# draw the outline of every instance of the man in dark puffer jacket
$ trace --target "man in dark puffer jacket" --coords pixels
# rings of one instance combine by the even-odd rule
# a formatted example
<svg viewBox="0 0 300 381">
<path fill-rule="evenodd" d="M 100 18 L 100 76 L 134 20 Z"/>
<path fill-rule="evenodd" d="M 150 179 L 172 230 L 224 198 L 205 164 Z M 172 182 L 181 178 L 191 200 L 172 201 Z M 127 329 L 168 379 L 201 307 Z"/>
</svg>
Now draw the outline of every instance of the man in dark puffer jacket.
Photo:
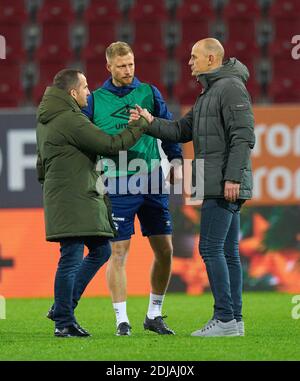
<svg viewBox="0 0 300 381">
<path fill-rule="evenodd" d="M 203 86 L 203 90 L 190 111 L 179 121 L 168 121 L 156 118 L 138 106 L 131 113 L 131 124 L 145 125 L 145 118 L 149 124 L 147 133 L 154 137 L 184 143 L 193 140 L 196 161 L 202 159 L 204 163 L 204 186 L 200 234 L 200 253 L 205 263 L 212 292 L 215 300 L 213 317 L 203 328 L 193 332 L 191 336 L 244 336 L 244 323 L 242 319 L 242 270 L 239 254 L 239 241 L 240 209 L 245 200 L 250 199 L 252 195 L 252 177 L 250 153 L 255 143 L 254 120 L 250 97 L 245 86 L 249 73 L 246 67 L 236 59 L 232 58 L 223 63 L 224 49 L 217 39 L 208 38 L 199 41 L 193 46 L 189 63 L 192 73 Z M 200 177 L 193 166 L 193 178 Z"/>
</svg>

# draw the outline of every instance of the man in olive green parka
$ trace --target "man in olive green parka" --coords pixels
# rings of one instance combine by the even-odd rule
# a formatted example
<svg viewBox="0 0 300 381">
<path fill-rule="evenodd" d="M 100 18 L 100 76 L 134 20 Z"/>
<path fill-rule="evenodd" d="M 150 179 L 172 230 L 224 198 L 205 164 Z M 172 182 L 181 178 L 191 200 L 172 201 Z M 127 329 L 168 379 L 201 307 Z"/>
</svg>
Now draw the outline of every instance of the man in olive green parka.
<svg viewBox="0 0 300 381">
<path fill-rule="evenodd" d="M 37 116 L 37 165 L 38 179 L 43 188 L 43 197 L 45 217 L 46 240 L 60 242 L 60 250 L 61 254 L 55 279 L 55 301 L 50 318 L 55 321 L 55 337 L 86 337 L 91 335 L 77 323 L 74 314 L 74 310 L 83 291 L 101 266 L 109 259 L 111 252 L 109 238 L 115 237 L 115 230 L 111 215 L 109 199 L 104 192 L 104 187 L 100 175 L 96 170 L 97 155 L 113 155 L 134 145 L 143 133 L 143 129 L 130 127 L 118 135 L 110 136 L 100 130 L 95 126 L 82 114 L 81 108 L 87 106 L 87 97 L 90 93 L 88 89 L 86 78 L 82 72 L 72 69 L 64 69 L 54 76 L 53 86 L 47 88 L 38 109 Z M 84 244 L 88 247 L 90 253 L 83 259 Z"/>
</svg>

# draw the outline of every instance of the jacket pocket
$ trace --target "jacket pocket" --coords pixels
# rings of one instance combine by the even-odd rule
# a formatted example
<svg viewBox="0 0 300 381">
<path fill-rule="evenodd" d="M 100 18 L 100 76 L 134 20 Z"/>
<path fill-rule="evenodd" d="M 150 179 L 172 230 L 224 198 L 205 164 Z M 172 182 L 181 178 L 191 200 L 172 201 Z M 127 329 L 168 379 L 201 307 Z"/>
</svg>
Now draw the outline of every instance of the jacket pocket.
<svg viewBox="0 0 300 381">
<path fill-rule="evenodd" d="M 230 108 L 232 116 L 234 120 L 238 120 L 243 114 L 240 113 L 243 112 L 247 113 L 247 109 L 248 111 L 250 107 L 250 105 L 246 103 L 239 103 L 241 104 L 230 105 Z"/>
</svg>

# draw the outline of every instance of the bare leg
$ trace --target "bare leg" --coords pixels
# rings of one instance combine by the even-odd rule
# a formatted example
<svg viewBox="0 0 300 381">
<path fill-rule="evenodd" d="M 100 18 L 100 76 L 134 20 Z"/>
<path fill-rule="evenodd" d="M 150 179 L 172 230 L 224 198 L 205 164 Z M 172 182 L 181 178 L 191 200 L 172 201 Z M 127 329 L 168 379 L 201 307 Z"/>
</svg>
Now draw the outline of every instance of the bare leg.
<svg viewBox="0 0 300 381">
<path fill-rule="evenodd" d="M 126 262 L 129 250 L 130 244 L 130 240 L 124 240 L 122 241 L 112 242 L 112 254 L 108 262 L 106 274 L 108 286 L 110 291 L 113 303 L 117 303 L 126 301 L 127 296 L 127 292 L 126 290 L 127 286 L 126 271 Z"/>
<path fill-rule="evenodd" d="M 154 259 L 151 270 L 151 286 L 152 288 L 151 293 L 159 295 L 164 295 L 167 289 L 169 282 L 171 274 L 172 254 L 173 254 L 172 235 L 156 235 L 149 237 L 149 241 L 154 253 Z"/>
</svg>

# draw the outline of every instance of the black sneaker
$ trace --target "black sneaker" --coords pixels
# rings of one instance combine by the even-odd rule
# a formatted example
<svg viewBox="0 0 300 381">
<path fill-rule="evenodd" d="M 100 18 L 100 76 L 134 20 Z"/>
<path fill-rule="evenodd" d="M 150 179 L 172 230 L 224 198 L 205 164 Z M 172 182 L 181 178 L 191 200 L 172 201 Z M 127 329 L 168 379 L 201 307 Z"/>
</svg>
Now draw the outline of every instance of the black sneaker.
<svg viewBox="0 0 300 381">
<path fill-rule="evenodd" d="M 91 336 L 91 334 L 85 329 L 81 326 L 75 321 L 74 325 L 75 325 L 76 328 L 86 334 L 86 336 Z"/>
<path fill-rule="evenodd" d="M 116 335 L 119 336 L 130 336 L 131 334 L 131 327 L 128 322 L 123 322 L 118 325 Z"/>
<path fill-rule="evenodd" d="M 153 319 L 149 319 L 147 315 L 146 315 L 144 323 L 144 329 L 152 331 L 161 335 L 174 335 L 175 333 L 174 331 L 169 328 L 166 324 L 163 319 L 167 317 L 168 316 L 157 316 L 157 317 Z"/>
<path fill-rule="evenodd" d="M 69 337 L 89 337 L 91 336 L 87 331 L 83 329 L 77 324 L 73 324 L 69 326 L 62 329 L 60 329 L 56 328 L 54 333 L 55 337 L 64 337 L 62 338 Z"/>
</svg>

